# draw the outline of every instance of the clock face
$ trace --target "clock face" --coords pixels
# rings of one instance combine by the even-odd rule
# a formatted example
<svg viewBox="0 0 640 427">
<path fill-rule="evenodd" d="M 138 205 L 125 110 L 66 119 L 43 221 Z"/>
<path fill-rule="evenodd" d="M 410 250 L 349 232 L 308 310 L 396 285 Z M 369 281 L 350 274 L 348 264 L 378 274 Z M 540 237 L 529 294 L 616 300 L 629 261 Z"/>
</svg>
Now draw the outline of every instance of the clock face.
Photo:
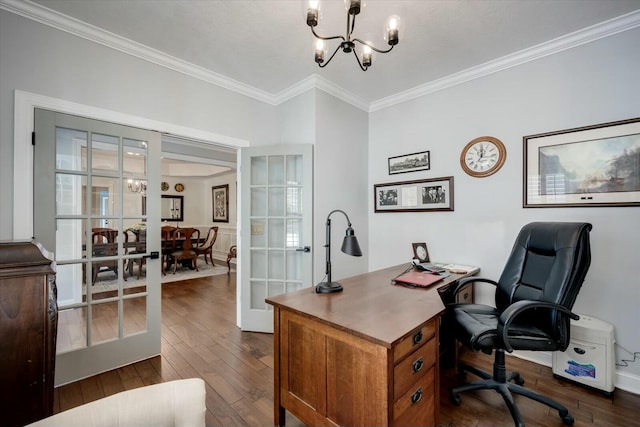
<svg viewBox="0 0 640 427">
<path fill-rule="evenodd" d="M 174 189 L 178 192 L 182 192 L 184 189 L 184 185 L 180 183 L 176 183 L 178 184 L 175 184 Z"/>
<path fill-rule="evenodd" d="M 499 170 L 503 165 L 506 159 L 506 150 L 502 142 L 495 138 L 491 137 L 481 137 L 475 139 L 466 145 L 462 152 L 460 160 L 463 170 L 468 174 L 475 177 L 485 177 L 493 174 Z"/>
</svg>

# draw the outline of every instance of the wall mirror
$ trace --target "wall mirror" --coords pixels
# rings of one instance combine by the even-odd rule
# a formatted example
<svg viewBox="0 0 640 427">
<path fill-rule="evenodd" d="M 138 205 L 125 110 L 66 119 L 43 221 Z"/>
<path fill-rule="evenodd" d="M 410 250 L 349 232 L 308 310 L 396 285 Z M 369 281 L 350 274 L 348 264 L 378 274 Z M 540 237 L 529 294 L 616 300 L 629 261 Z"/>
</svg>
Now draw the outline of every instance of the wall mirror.
<svg viewBox="0 0 640 427">
<path fill-rule="evenodd" d="M 161 195 L 161 221 L 176 221 L 183 222 L 184 207 L 184 196 Z"/>
<path fill-rule="evenodd" d="M 176 221 L 180 222 L 184 221 L 184 196 L 161 195 L 161 221 Z M 142 210 L 143 215 L 146 215 L 146 197 L 142 197 Z"/>
</svg>

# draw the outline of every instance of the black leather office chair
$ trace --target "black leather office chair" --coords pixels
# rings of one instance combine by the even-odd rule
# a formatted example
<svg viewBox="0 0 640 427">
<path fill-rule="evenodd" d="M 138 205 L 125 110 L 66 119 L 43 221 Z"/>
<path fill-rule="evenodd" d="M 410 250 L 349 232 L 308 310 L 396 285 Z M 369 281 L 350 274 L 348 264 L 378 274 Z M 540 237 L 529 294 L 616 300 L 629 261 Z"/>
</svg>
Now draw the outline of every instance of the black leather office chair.
<svg viewBox="0 0 640 427">
<path fill-rule="evenodd" d="M 490 283 L 496 286 L 495 299 L 496 307 L 478 304 L 452 304 L 447 307 L 447 318 L 458 340 L 474 351 L 482 351 L 489 354 L 495 349 L 495 357 L 492 375 L 470 366 L 459 363 L 457 368 L 461 374 L 467 371 L 479 376 L 482 380 L 457 387 L 450 391 L 454 404 L 460 404 L 459 393 L 471 390 L 492 389 L 501 394 L 517 426 L 524 426 L 521 415 L 514 401 L 512 393 L 523 395 L 556 409 L 565 424 L 573 425 L 574 419 L 563 405 L 523 387 L 524 381 L 517 372 L 506 372 L 505 351 L 521 350 L 544 351 L 563 351 L 568 347 L 570 339 L 570 319 L 579 319 L 571 310 L 589 268 L 591 259 L 589 233 L 592 227 L 589 223 L 534 222 L 524 226 L 520 232 L 498 282 L 488 279 L 471 277 L 460 281 L 454 292 L 470 282 Z"/>
</svg>

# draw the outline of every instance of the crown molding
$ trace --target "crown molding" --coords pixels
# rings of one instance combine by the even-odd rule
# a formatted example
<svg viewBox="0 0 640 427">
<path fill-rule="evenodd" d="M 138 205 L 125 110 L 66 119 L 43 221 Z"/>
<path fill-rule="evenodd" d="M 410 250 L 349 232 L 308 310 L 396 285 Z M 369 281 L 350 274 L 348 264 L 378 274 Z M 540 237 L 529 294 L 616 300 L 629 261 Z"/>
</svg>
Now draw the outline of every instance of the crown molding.
<svg viewBox="0 0 640 427">
<path fill-rule="evenodd" d="M 352 93 L 317 74 L 313 74 L 295 85 L 278 94 L 276 97 L 276 103 L 279 104 L 288 100 L 311 89 L 319 89 L 333 96 L 366 112 L 369 110 L 369 104 L 364 100 Z"/>
<path fill-rule="evenodd" d="M 370 105 L 369 112 L 376 111 L 454 86 L 548 56 L 588 43 L 632 29 L 640 26 L 640 10 L 638 10 L 557 38 L 474 67 L 450 75 L 379 100 L 373 101 Z"/>
<path fill-rule="evenodd" d="M 640 10 L 632 12 L 552 40 L 450 75 L 369 103 L 345 89 L 316 74 L 308 77 L 275 95 L 171 56 L 141 44 L 39 5 L 28 0 L 0 0 L 0 8 L 43 24 L 184 74 L 274 106 L 278 105 L 313 88 L 319 89 L 341 100 L 367 112 L 373 112 L 495 73 L 566 50 L 635 28 L 640 26 Z"/>
<path fill-rule="evenodd" d="M 0 8 L 48 26 L 105 46 L 144 60 L 224 88 L 275 106 L 275 98 L 272 94 L 179 59 L 157 50 L 63 14 L 27 0 L 0 0 Z"/>
</svg>

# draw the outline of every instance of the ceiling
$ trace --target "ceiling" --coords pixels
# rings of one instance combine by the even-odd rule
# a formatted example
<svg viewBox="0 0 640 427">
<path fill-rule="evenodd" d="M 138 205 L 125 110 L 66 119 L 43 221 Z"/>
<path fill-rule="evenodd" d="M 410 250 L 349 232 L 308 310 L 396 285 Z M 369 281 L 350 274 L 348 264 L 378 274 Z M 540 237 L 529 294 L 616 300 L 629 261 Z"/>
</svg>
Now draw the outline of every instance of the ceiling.
<svg viewBox="0 0 640 427">
<path fill-rule="evenodd" d="M 370 70 L 362 72 L 352 55 L 339 52 L 329 65 L 321 69 L 313 61 L 313 37 L 305 21 L 307 0 L 100 0 L 34 0 L 38 4 L 202 68 L 232 82 L 276 96 L 316 74 L 367 105 L 374 102 L 566 35 L 640 9 L 640 0 L 369 0 L 356 21 L 354 36 L 372 42 L 383 49 L 382 28 L 387 16 L 395 14 L 401 17 L 400 42 L 389 54 L 377 54 Z M 322 35 L 345 35 L 346 13 L 342 0 L 323 0 L 321 4 L 321 19 L 316 31 Z"/>
</svg>

